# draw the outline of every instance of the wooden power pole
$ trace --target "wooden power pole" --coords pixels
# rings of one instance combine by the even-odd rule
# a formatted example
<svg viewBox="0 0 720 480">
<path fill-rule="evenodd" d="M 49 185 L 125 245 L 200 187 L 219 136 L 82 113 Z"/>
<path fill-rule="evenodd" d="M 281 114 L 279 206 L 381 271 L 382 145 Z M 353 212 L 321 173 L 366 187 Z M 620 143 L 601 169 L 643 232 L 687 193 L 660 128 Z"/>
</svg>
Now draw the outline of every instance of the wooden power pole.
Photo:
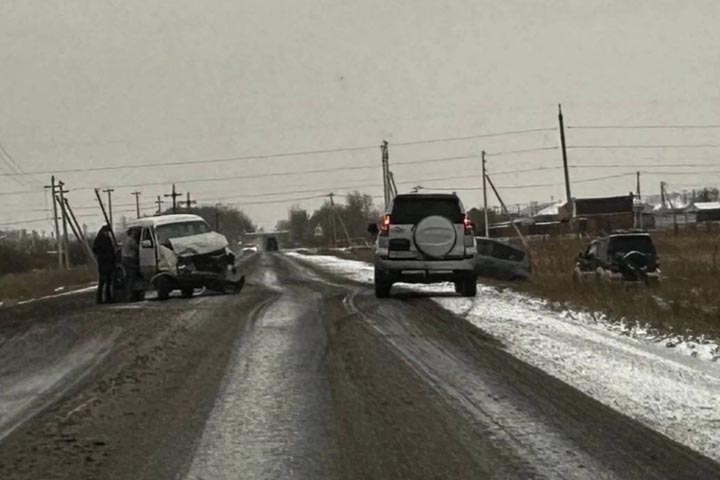
<svg viewBox="0 0 720 480">
<path fill-rule="evenodd" d="M 160 195 L 158 195 L 156 200 L 155 203 L 156 204 L 158 209 L 156 213 L 157 215 L 161 215 L 162 213 L 162 204 L 164 203 Z"/>
<path fill-rule="evenodd" d="M 336 247 L 336 230 L 335 217 L 336 211 L 335 213 L 334 197 L 334 193 L 330 193 L 328 196 L 330 201 L 331 211 L 331 216 L 330 221 L 331 219 L 332 239 L 332 247 Z M 387 198 L 387 191 L 386 196 Z"/>
<path fill-rule="evenodd" d="M 484 229 L 485 237 L 489 239 L 489 218 L 488 214 L 487 193 L 487 188 L 486 165 L 486 153 L 483 149 L 482 154 L 482 165 L 483 187 L 483 199 L 484 221 Z"/>
<path fill-rule="evenodd" d="M 189 212 L 191 208 L 192 208 L 192 206 L 197 204 L 197 200 L 191 200 L 191 196 L 190 192 L 186 192 L 186 199 L 184 202 L 180 202 Z"/>
<path fill-rule="evenodd" d="M 561 105 L 558 105 L 559 113 L 558 115 L 563 162 L 564 177 L 565 181 L 566 198 L 571 211 L 571 216 L 575 216 L 574 207 L 571 203 L 572 203 L 568 164 L 566 142 L 564 128 L 564 122 Z"/>
<path fill-rule="evenodd" d="M 388 161 L 389 157 L 388 148 L 388 142 L 384 140 L 382 144 L 381 143 L 382 167 L 383 184 L 384 194 L 384 207 L 387 211 L 388 206 L 390 202 L 390 187 L 388 175 L 389 168 L 388 167 Z"/>
<path fill-rule="evenodd" d="M 110 226 L 111 230 L 114 230 L 114 225 L 112 209 L 112 194 L 114 191 L 114 189 L 110 188 L 106 189 L 104 189 L 103 192 L 107 193 L 108 199 L 108 214 Z"/>
<path fill-rule="evenodd" d="M 58 183 L 58 195 L 55 200 L 55 201 L 59 202 L 62 215 L 63 238 L 65 269 L 68 270 L 71 268 L 71 262 L 69 248 L 68 227 L 67 229 L 68 220 L 65 205 L 65 198 L 64 194 L 69 192 L 64 187 L 64 183 L 60 180 Z"/>
<path fill-rule="evenodd" d="M 53 217 L 55 233 L 55 240 L 57 253 L 58 265 L 58 269 L 63 269 L 63 255 L 60 238 L 60 233 L 59 228 L 57 207 L 56 198 L 56 187 L 55 178 L 53 175 L 51 178 L 51 185 L 45 186 L 46 189 L 51 189 L 51 196 L 53 207 Z"/>
<path fill-rule="evenodd" d="M 135 196 L 136 208 L 136 215 L 139 220 L 140 217 L 140 209 L 139 198 L 142 193 L 143 192 L 137 191 L 131 193 L 131 195 Z"/>
<path fill-rule="evenodd" d="M 177 198 L 182 196 L 184 194 L 176 192 L 176 186 L 174 183 L 172 186 L 172 193 L 170 194 L 165 194 L 164 197 L 168 198 L 172 198 L 172 210 L 173 214 L 177 214 Z"/>
</svg>

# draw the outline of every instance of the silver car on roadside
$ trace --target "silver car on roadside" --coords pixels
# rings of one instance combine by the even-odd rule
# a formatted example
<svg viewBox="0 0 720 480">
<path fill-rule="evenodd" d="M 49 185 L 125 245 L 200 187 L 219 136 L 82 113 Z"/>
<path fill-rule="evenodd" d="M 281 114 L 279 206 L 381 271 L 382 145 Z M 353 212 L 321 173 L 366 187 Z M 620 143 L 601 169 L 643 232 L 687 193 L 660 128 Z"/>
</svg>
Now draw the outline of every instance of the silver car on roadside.
<svg viewBox="0 0 720 480">
<path fill-rule="evenodd" d="M 518 280 L 526 280 L 530 277 L 531 266 L 529 256 L 525 251 L 503 242 L 497 240 L 484 237 L 476 237 L 477 249 L 477 254 L 476 258 L 475 271 L 478 277 L 490 278 L 507 281 Z"/>
</svg>

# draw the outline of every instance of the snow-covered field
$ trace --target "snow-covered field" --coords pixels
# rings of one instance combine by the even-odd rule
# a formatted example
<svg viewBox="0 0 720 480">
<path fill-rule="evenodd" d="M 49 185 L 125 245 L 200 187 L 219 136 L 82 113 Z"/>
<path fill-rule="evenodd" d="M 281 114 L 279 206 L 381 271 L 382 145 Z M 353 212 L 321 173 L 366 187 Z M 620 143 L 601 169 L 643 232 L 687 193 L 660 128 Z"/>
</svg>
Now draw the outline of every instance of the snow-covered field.
<svg viewBox="0 0 720 480">
<path fill-rule="evenodd" d="M 717 341 L 702 339 L 691 341 L 676 337 L 662 337 L 641 326 L 612 322 L 600 314 L 553 309 L 545 301 L 505 289 L 480 285 L 476 298 L 446 297 L 433 299 L 439 304 L 501 340 L 509 352 L 526 362 L 540 368 L 607 405 L 616 409 L 716 460 L 720 460 L 720 348 Z M 371 284 L 373 280 L 373 267 L 367 263 L 328 256 L 305 256 L 295 253 L 288 254 L 331 272 L 359 282 Z M 450 285 L 409 286 L 405 287 L 429 293 L 452 290 Z"/>
</svg>

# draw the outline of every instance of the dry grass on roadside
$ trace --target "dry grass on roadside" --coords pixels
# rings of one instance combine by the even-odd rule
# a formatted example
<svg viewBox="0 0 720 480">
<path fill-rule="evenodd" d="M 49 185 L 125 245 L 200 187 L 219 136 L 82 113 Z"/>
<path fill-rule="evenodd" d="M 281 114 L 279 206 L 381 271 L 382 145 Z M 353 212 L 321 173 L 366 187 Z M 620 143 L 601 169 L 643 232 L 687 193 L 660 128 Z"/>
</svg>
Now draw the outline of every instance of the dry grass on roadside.
<svg viewBox="0 0 720 480">
<path fill-rule="evenodd" d="M 80 286 L 86 286 L 91 282 L 96 280 L 96 272 L 89 268 L 78 268 L 69 271 L 53 270 L 38 270 L 30 272 L 11 274 L 0 276 L 0 301 L 16 301 L 42 297 L 53 294 L 60 287 L 64 287 L 64 292 Z"/>
<path fill-rule="evenodd" d="M 586 246 L 587 241 L 576 238 L 554 238 L 532 241 L 531 246 L 533 265 L 532 279 L 528 282 L 511 284 L 513 288 L 568 306 L 606 313 L 612 318 L 623 318 L 647 323 L 663 331 L 706 333 L 716 336 L 720 335 L 720 279 L 717 274 L 718 237 L 704 232 L 686 232 L 674 237 L 671 233 L 658 233 L 653 235 L 660 258 L 664 282 L 656 289 L 598 285 L 593 283 L 575 284 L 571 279 L 577 253 Z"/>
</svg>

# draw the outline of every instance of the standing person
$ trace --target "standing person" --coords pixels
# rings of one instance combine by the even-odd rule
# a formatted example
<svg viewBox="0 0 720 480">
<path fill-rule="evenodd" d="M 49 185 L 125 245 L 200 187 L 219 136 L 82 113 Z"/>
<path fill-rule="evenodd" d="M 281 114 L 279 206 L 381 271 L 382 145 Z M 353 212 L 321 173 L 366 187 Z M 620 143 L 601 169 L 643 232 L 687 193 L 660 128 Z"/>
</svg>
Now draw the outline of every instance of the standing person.
<svg viewBox="0 0 720 480">
<path fill-rule="evenodd" d="M 121 253 L 121 258 L 122 264 L 125 269 L 127 278 L 127 292 L 132 296 L 135 281 L 136 281 L 139 274 L 139 252 L 140 230 L 133 228 L 128 231 L 126 238 L 123 243 Z"/>
<path fill-rule="evenodd" d="M 98 286 L 96 299 L 98 304 L 107 303 L 113 303 L 114 300 L 112 288 L 115 265 L 115 249 L 113 240 L 111 236 L 110 228 L 106 225 L 103 225 L 98 232 L 93 244 L 93 250 L 97 258 L 98 270 Z M 106 294 L 103 300 L 103 290 Z"/>
</svg>

